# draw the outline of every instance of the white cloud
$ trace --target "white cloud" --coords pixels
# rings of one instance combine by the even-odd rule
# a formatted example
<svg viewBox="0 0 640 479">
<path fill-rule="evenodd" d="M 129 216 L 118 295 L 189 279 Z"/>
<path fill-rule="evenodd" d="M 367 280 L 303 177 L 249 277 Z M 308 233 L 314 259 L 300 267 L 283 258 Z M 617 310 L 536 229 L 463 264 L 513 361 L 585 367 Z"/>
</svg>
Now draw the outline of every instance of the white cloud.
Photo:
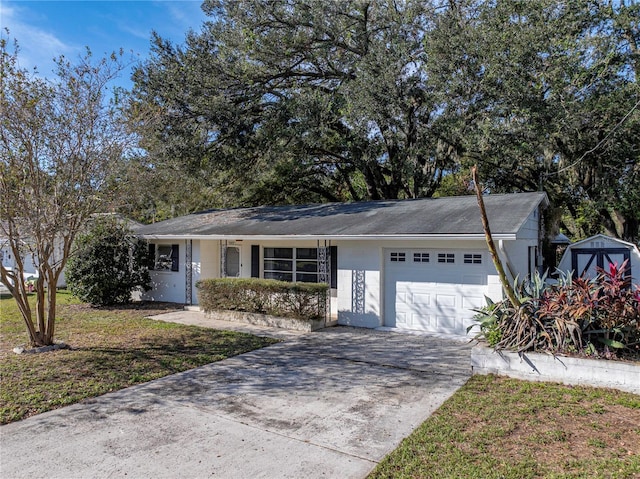
<svg viewBox="0 0 640 479">
<path fill-rule="evenodd" d="M 156 4 L 161 7 L 168 15 L 167 21 L 164 27 L 167 31 L 164 35 L 175 38 L 179 36 L 182 41 L 189 30 L 199 31 L 202 24 L 207 18 L 201 8 L 202 0 L 176 0 L 174 1 L 157 1 Z"/>
<path fill-rule="evenodd" d="M 0 17 L 3 29 L 2 36 L 6 37 L 5 27 L 9 30 L 9 41 L 16 39 L 20 48 L 18 59 L 21 67 L 29 69 L 37 68 L 41 75 L 48 76 L 56 68 L 53 59 L 62 55 L 70 57 L 82 52 L 82 48 L 64 42 L 54 34 L 36 26 L 28 21 L 38 20 L 39 14 L 32 9 L 10 5 L 3 1 L 0 5 Z"/>
</svg>

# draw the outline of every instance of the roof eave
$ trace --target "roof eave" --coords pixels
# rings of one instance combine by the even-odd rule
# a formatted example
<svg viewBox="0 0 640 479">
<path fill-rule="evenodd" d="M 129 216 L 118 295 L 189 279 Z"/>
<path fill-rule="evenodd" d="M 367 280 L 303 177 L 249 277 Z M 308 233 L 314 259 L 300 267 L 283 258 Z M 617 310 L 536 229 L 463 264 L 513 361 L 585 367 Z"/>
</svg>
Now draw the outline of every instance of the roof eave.
<svg viewBox="0 0 640 479">
<path fill-rule="evenodd" d="M 218 234 L 212 235 L 171 235 L 147 234 L 140 235 L 143 239 L 152 240 L 239 240 L 255 241 L 278 240 L 345 240 L 352 241 L 356 240 L 373 241 L 395 241 L 402 240 L 406 241 L 421 240 L 442 240 L 446 241 L 467 240 L 485 240 L 485 234 L 400 234 L 378 235 L 236 235 L 230 234 L 222 235 Z M 517 233 L 498 233 L 492 235 L 494 240 L 517 240 Z"/>
</svg>

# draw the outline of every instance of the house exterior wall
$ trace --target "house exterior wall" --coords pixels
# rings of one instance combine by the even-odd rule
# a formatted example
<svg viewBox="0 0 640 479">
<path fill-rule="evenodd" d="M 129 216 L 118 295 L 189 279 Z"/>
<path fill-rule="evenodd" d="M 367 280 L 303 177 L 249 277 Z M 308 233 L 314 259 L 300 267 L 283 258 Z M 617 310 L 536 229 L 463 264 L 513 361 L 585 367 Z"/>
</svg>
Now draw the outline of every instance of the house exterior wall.
<svg viewBox="0 0 640 479">
<path fill-rule="evenodd" d="M 199 279 L 218 278 L 221 274 L 221 248 L 226 245 L 240 248 L 240 277 L 251 277 L 251 252 L 254 245 L 260 246 L 260 277 L 263 277 L 264 267 L 263 248 L 268 247 L 306 247 L 311 248 L 337 246 L 337 271 L 331 273 L 337 275 L 337 288 L 331 291 L 331 317 L 343 325 L 373 328 L 385 325 L 385 302 L 391 299 L 385 295 L 385 253 L 390 249 L 417 249 L 459 251 L 480 251 L 484 253 L 485 263 L 479 273 L 486 277 L 486 295 L 494 300 L 503 299 L 502 287 L 492 262 L 484 239 L 470 240 L 414 240 L 410 241 L 392 240 L 335 240 L 331 241 L 299 240 L 232 241 L 208 240 L 193 240 L 191 255 L 192 289 L 192 304 L 198 304 L 196 283 Z M 179 244 L 179 272 L 151 271 L 153 291 L 145 293 L 143 299 L 187 303 L 185 257 L 187 240 L 153 241 L 157 244 Z M 537 246 L 537 237 L 502 242 L 502 249 L 508 258 L 514 273 L 524 277 L 527 271 L 529 247 Z"/>
<path fill-rule="evenodd" d="M 382 248 L 378 242 L 368 241 L 337 242 L 338 262 L 337 283 L 337 314 L 338 324 L 345 325 L 374 328 L 382 325 L 382 287 L 381 283 L 382 275 Z"/>
<path fill-rule="evenodd" d="M 178 266 L 178 271 L 160 271 L 154 270 L 150 271 L 152 290 L 140 294 L 143 300 L 172 302 L 179 303 L 186 303 L 186 290 L 185 261 L 187 245 L 187 241 L 183 240 L 168 240 L 164 241 L 152 241 L 157 245 L 170 245 L 175 244 L 179 245 Z"/>
</svg>

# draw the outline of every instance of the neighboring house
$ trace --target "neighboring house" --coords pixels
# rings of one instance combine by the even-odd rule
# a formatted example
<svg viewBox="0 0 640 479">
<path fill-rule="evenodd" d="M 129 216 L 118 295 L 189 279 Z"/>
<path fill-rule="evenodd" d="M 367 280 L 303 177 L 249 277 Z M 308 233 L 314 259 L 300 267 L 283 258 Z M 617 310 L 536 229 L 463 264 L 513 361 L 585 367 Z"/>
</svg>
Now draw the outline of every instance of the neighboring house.
<svg viewBox="0 0 640 479">
<path fill-rule="evenodd" d="M 142 295 L 145 299 L 197 305 L 197 279 L 231 277 L 273 278 L 288 281 L 327 282 L 331 287 L 331 315 L 339 324 L 366 327 L 387 327 L 457 334 L 465 334 L 474 314 L 473 309 L 485 304 L 485 295 L 495 299 L 502 298 L 502 289 L 487 247 L 475 195 L 443 198 L 214 210 L 184 216 L 137 228 L 136 232 L 149 241 L 153 258 L 152 291 Z M 541 266 L 542 210 L 549 204 L 545 193 L 502 194 L 484 197 L 494 239 L 507 269 L 522 278 Z"/>
<path fill-rule="evenodd" d="M 0 234 L 0 260 L 5 267 L 9 269 L 15 269 L 16 263 L 8 238 Z M 37 256 L 27 253 L 23 257 L 24 275 L 25 279 L 34 278 L 38 276 L 38 263 Z M 90 227 L 92 220 L 96 218 L 105 217 L 114 217 L 118 221 L 122 223 L 132 230 L 141 227 L 141 223 L 128 219 L 117 213 L 97 213 L 92 215 L 86 225 L 86 228 Z M 61 261 L 63 254 L 63 245 L 61 240 L 54 241 L 54 249 L 52 261 Z M 57 283 L 57 288 L 62 288 L 66 287 L 65 272 L 63 268 Z"/>
<path fill-rule="evenodd" d="M 599 234 L 581 241 L 571 244 L 567 248 L 558 266 L 559 271 L 571 272 L 574 277 L 584 276 L 595 277 L 598 272 L 598 268 L 608 270 L 609 264 L 616 264 L 620 267 L 626 259 L 627 263 L 626 274 L 631 277 L 632 285 L 640 284 L 640 251 L 636 245 L 603 234 Z"/>
<path fill-rule="evenodd" d="M 0 235 L 0 261 L 5 268 L 12 270 L 16 268 L 16 259 L 11 248 L 7 237 Z M 38 276 L 37 268 L 34 262 L 32 255 L 28 254 L 23 259 L 24 271 L 25 279 Z"/>
</svg>

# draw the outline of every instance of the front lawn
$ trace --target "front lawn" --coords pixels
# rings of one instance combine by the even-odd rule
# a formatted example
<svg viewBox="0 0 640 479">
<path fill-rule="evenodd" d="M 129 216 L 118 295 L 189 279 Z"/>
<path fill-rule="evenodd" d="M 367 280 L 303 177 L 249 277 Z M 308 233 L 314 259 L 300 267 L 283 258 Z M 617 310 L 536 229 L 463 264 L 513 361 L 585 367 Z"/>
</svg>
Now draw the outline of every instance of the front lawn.
<svg viewBox="0 0 640 479">
<path fill-rule="evenodd" d="M 72 349 L 36 354 L 15 354 L 12 349 L 27 342 L 26 328 L 12 297 L 0 298 L 0 424 L 4 424 L 109 392 L 223 359 L 272 344 L 275 340 L 241 333 L 215 330 L 149 320 L 144 317 L 167 311 L 172 306 L 154 305 L 142 305 L 108 309 L 98 309 L 80 303 L 64 291 L 58 293 L 58 318 L 56 322 L 56 340 L 66 342 Z"/>
<path fill-rule="evenodd" d="M 612 390 L 529 382 L 493 376 L 475 376 L 379 464 L 368 479 L 435 478 L 514 478 L 640 478 L 640 396 Z"/>
</svg>

